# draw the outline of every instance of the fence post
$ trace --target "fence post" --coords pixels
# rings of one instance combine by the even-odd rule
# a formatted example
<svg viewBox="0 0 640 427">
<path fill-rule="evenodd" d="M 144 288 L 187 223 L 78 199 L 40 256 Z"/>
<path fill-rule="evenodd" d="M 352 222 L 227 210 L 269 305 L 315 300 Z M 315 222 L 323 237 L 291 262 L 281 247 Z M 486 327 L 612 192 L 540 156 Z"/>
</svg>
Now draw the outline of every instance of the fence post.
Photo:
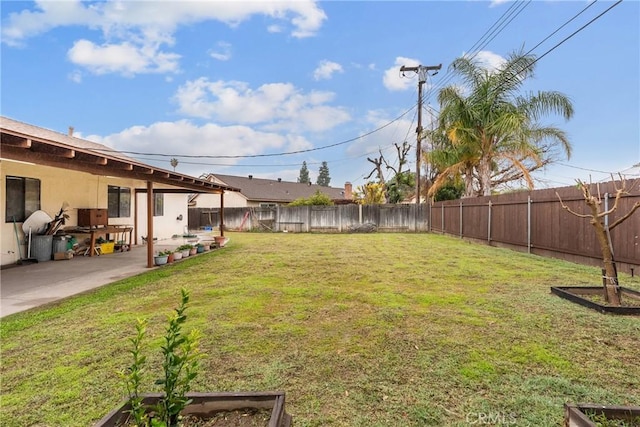
<svg viewBox="0 0 640 427">
<path fill-rule="evenodd" d="M 445 224 L 444 217 L 444 204 L 441 204 L 441 230 L 442 234 L 445 234 L 445 230 L 444 228 Z"/>
<path fill-rule="evenodd" d="M 527 252 L 531 254 L 531 206 L 532 202 L 531 200 L 531 196 L 528 196 L 527 203 Z"/>
<path fill-rule="evenodd" d="M 358 205 L 359 209 L 359 225 L 362 225 L 363 215 L 362 208 L 363 210 L 363 205 L 361 204 Z"/>
<path fill-rule="evenodd" d="M 489 243 L 491 240 L 491 215 L 492 211 L 491 206 L 492 208 L 492 204 L 491 200 L 489 200 L 488 205 L 488 237 L 487 239 Z"/>
<path fill-rule="evenodd" d="M 460 236 L 462 239 L 463 235 L 463 207 L 462 198 L 460 201 Z"/>
<path fill-rule="evenodd" d="M 433 203 L 429 202 L 428 207 L 429 208 L 428 211 L 429 212 L 428 216 L 427 231 L 430 232 L 432 231 L 431 221 L 432 219 L 432 204 Z"/>
</svg>

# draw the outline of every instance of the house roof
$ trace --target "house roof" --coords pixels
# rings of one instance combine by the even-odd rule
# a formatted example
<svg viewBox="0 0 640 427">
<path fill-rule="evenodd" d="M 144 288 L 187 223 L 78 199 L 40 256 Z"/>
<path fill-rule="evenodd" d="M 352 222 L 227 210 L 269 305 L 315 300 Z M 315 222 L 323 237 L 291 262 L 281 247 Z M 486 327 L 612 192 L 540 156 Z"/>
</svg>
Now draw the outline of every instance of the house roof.
<svg viewBox="0 0 640 427">
<path fill-rule="evenodd" d="M 1 158 L 66 169 L 79 171 L 102 176 L 111 176 L 134 179 L 169 185 L 196 192 L 220 193 L 224 191 L 238 191 L 231 186 L 162 169 L 136 161 L 104 145 L 32 125 L 5 117 L 0 115 L 0 128 Z"/>
<path fill-rule="evenodd" d="M 345 192 L 344 188 L 327 187 L 314 184 L 308 184 L 278 180 L 256 178 L 251 176 L 245 177 L 229 175 L 211 174 L 207 177 L 213 182 L 238 188 L 243 195 L 250 201 L 261 202 L 271 202 L 288 203 L 300 198 L 308 198 L 314 195 L 318 191 L 327 195 L 333 200 L 345 200 Z"/>
</svg>

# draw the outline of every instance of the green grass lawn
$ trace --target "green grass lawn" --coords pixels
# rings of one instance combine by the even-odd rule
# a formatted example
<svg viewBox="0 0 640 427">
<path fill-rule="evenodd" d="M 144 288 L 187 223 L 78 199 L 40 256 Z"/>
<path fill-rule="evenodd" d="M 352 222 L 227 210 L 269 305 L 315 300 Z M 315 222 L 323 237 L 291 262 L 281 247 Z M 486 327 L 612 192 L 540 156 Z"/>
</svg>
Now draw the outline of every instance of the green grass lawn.
<svg viewBox="0 0 640 427">
<path fill-rule="evenodd" d="M 151 362 L 159 361 L 158 347 L 167 315 L 177 305 L 181 286 L 192 293 L 187 330 L 195 327 L 202 332 L 202 349 L 206 356 L 192 390 L 196 391 L 285 390 L 287 397 L 286 407 L 297 426 L 466 426 L 479 423 L 480 417 L 502 417 L 503 425 L 534 426 L 561 426 L 564 402 L 590 402 L 621 405 L 640 404 L 640 319 L 600 314 L 549 294 L 551 285 L 599 285 L 600 269 L 465 242 L 451 237 L 423 234 L 385 234 L 349 235 L 233 233 L 226 248 L 124 280 L 48 307 L 6 317 L 1 323 L 1 426 L 88 426 L 113 409 L 125 394 L 118 372 L 129 364 L 128 339 L 133 336 L 136 317 L 147 318 Z M 622 275 L 621 283 L 640 290 L 640 279 Z M 160 373 L 154 366 L 148 378 L 149 391 L 159 391 L 151 385 Z"/>
</svg>

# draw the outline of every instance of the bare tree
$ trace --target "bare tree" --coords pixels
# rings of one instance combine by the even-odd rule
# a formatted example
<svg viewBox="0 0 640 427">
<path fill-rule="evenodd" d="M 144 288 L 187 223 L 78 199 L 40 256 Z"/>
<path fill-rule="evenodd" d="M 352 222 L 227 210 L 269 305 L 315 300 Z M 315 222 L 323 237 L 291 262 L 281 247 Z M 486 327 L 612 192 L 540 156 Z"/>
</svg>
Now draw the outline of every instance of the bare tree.
<svg viewBox="0 0 640 427">
<path fill-rule="evenodd" d="M 621 298 L 617 275 L 613 257 L 613 251 L 610 242 L 610 231 L 629 218 L 640 206 L 640 202 L 636 202 L 627 213 L 620 217 L 610 224 L 605 222 L 605 218 L 609 215 L 613 214 L 618 208 L 619 201 L 623 195 L 629 194 L 625 179 L 620 176 L 621 179 L 619 184 L 614 182 L 615 194 L 614 203 L 612 207 L 605 211 L 602 210 L 602 198 L 598 187 L 595 194 L 592 191 L 591 186 L 580 180 L 576 181 L 583 194 L 585 202 L 589 208 L 590 213 L 586 214 L 577 213 L 564 204 L 560 196 L 556 193 L 563 208 L 575 216 L 582 218 L 587 218 L 594 227 L 600 247 L 605 269 L 604 292 L 605 299 L 610 305 L 617 306 L 621 306 Z"/>
<path fill-rule="evenodd" d="M 370 172 L 368 176 L 363 179 L 368 180 L 375 173 L 377 174 L 378 180 L 381 184 L 385 184 L 384 174 L 382 169 L 382 165 L 387 163 L 386 162 L 383 155 L 380 150 L 380 157 L 375 159 L 367 158 L 367 160 L 375 165 L 374 169 Z"/>
</svg>

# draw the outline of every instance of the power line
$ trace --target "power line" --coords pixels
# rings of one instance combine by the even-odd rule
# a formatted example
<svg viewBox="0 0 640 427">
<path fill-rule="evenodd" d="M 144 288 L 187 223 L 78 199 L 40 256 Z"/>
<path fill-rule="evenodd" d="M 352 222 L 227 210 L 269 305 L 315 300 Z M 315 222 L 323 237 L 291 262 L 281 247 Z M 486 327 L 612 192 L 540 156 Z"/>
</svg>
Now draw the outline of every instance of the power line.
<svg viewBox="0 0 640 427">
<path fill-rule="evenodd" d="M 336 143 L 324 146 L 304 150 L 300 150 L 288 152 L 264 154 L 246 155 L 197 155 L 175 154 L 150 153 L 146 152 L 126 151 L 119 151 L 111 149 L 101 149 L 95 148 L 94 151 L 112 153 L 116 153 L 136 155 L 142 155 L 164 157 L 197 158 L 233 159 L 244 158 L 274 157 L 312 152 L 334 147 L 342 145 L 364 138 L 381 130 L 389 126 L 399 120 L 416 107 L 415 105 L 413 106 L 391 121 L 377 128 L 357 137 L 352 138 Z"/>
<path fill-rule="evenodd" d="M 554 46 L 536 59 L 531 65 L 535 64 L 537 62 L 551 52 L 557 48 L 577 34 L 583 30 L 612 9 L 618 5 L 623 1 L 619 0 L 604 11 L 588 22 L 568 36 Z"/>
</svg>

